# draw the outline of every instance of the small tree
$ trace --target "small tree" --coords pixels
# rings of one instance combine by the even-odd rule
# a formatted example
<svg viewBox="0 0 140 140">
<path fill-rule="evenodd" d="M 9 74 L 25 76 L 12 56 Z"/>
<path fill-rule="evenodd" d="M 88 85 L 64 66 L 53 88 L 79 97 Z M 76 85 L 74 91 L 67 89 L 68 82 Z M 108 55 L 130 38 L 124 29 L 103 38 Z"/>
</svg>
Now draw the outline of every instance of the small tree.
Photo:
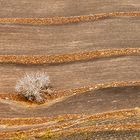
<svg viewBox="0 0 140 140">
<path fill-rule="evenodd" d="M 51 91 L 49 88 L 50 82 L 48 74 L 45 72 L 29 72 L 31 73 L 26 73 L 17 83 L 15 88 L 17 92 L 18 92 L 27 99 L 31 101 L 35 101 L 39 103 L 40 103 L 44 102 L 45 98 L 44 97 L 44 92 L 42 91 L 45 91 L 49 93 L 50 95 Z"/>
</svg>

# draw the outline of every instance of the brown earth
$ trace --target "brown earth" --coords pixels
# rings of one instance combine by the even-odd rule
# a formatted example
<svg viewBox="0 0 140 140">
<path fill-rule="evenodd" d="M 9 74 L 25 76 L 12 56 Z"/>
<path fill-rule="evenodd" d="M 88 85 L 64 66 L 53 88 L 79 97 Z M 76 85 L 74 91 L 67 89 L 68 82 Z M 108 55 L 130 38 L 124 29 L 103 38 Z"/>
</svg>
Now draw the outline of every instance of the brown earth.
<svg viewBox="0 0 140 140">
<path fill-rule="evenodd" d="M 27 103 L 13 101 L 7 98 L 5 99 L 0 99 L 0 138 L 7 139 L 13 136 L 17 136 L 20 140 L 22 132 L 24 135 L 24 133 L 32 137 L 35 133 L 41 137 L 50 138 L 51 133 L 48 129 L 50 128 L 54 135 L 56 132 L 64 134 L 60 139 L 74 139 L 78 138 L 82 139 L 95 137 L 99 139 L 119 139 L 123 137 L 127 139 L 140 138 L 140 123 L 139 119 L 140 95 L 140 85 L 131 85 L 127 86 L 119 86 L 100 89 L 91 89 L 91 91 L 56 100 L 42 105 L 27 105 Z M 65 25 L 41 26 L 10 24 L 0 24 L 0 55 L 29 55 L 59 55 L 100 50 L 107 50 L 131 48 L 140 49 L 140 27 L 140 17 L 110 17 L 101 20 L 69 24 Z M 13 97 L 15 92 L 14 88 L 17 81 L 25 72 L 36 71 L 47 71 L 51 80 L 53 89 L 58 90 L 67 90 L 83 87 L 87 87 L 90 85 L 105 83 L 119 82 L 140 81 L 140 58 L 138 53 L 134 53 L 123 56 L 101 57 L 88 60 L 53 64 L 34 65 L 10 64 L 0 63 L 0 94 L 6 94 Z M 130 12 L 139 11 L 140 7 L 140 3 L 139 0 L 121 0 L 123 1 L 111 0 L 85 0 L 81 1 L 75 0 L 69 1 L 62 0 L 58 1 L 52 0 L 45 1 L 45 0 L 36 1 L 30 0 L 22 0 L 24 1 L 12 0 L 6 1 L 2 0 L 0 3 L 0 18 L 31 18 L 64 17 L 79 16 L 102 13 L 123 12 Z M 108 111 L 115 116 L 112 118 L 100 117 L 96 119 L 89 116 L 99 113 L 103 113 Z M 123 110 L 124 115 L 118 114 L 116 111 L 122 109 L 132 109 L 131 111 Z M 52 117 L 49 121 L 45 121 L 42 117 L 48 117 Z M 29 119 L 30 124 L 24 124 L 24 119 Z M 15 118 L 20 119 L 15 123 Z M 81 135 L 75 132 L 77 131 L 81 132 Z M 59 114 L 63 117 L 57 118 Z M 71 134 L 68 137 L 65 133 Z M 20 134 L 18 130 L 22 130 L 21 134 Z M 55 116 L 57 119 L 52 120 Z M 5 118 L 5 122 L 1 120 Z M 115 111 L 115 113 L 110 112 L 111 111 Z"/>
<path fill-rule="evenodd" d="M 92 114 L 109 111 L 116 110 L 131 108 L 139 107 L 140 106 L 139 101 L 140 92 L 139 91 L 139 86 L 134 86 L 130 87 L 118 87 L 103 89 L 96 90 L 81 94 L 78 95 L 78 94 L 56 103 L 49 106 L 45 105 L 27 107 L 25 106 L 24 108 L 24 104 L 15 103 L 9 100 L 1 100 L 1 108 L 5 108 L 6 109 L 1 109 L 0 114 L 0 116 L 4 118 L 13 117 L 22 117 L 47 116 L 53 116 L 61 114 L 88 114 Z M 64 109 L 63 105 L 64 106 L 66 107 Z"/>
<path fill-rule="evenodd" d="M 0 134 L 1 138 L 5 138 L 5 136 L 9 137 L 11 136 L 18 137 L 18 139 L 21 139 L 21 137 L 26 136 L 38 137 L 45 138 L 49 138 L 49 137 L 53 138 L 61 136 L 67 136 L 73 134 L 75 134 L 76 130 L 81 135 L 84 131 L 84 133 L 91 132 L 96 132 L 95 134 L 102 131 L 104 135 L 105 130 L 110 131 L 110 132 L 114 131 L 114 133 L 114 135 L 118 133 L 114 130 L 119 130 L 123 132 L 130 130 L 133 132 L 133 130 L 139 130 L 140 121 L 139 118 L 139 111 L 140 111 L 137 107 L 137 109 L 133 109 L 121 110 L 115 112 L 99 113 L 101 114 L 91 115 L 64 115 L 53 118 L 48 118 L 43 117 L 42 119 L 38 117 L 39 118 L 16 118 L 9 120 L 9 117 L 7 120 L 6 118 L 1 120 L 1 124 Z M 43 119 L 47 119 L 44 123 L 37 123 Z M 34 123 L 33 121 L 34 120 L 38 120 L 38 122 Z M 16 122 L 11 124 L 12 120 L 14 122 Z M 30 122 L 29 123 L 28 125 L 26 121 Z"/>
<path fill-rule="evenodd" d="M 107 19 L 94 22 L 88 22 L 76 24 L 63 25 L 59 26 L 35 26 L 19 25 L 0 25 L 0 41 L 1 45 L 0 50 L 0 54 L 17 54 L 21 55 L 26 54 L 33 54 L 37 55 L 46 54 L 61 54 L 78 52 L 95 50 L 119 48 L 139 48 L 140 43 L 139 38 L 140 34 L 139 27 L 140 22 L 139 17 L 126 17 L 128 18 L 122 17 L 124 18 Z"/>
<path fill-rule="evenodd" d="M 9 0 L 8 2 L 6 1 L 1 1 L 0 16 L 1 17 L 5 18 L 6 17 L 45 17 L 64 16 L 71 16 L 84 15 L 100 13 L 108 12 L 125 11 L 135 11 L 139 10 L 139 0 L 132 0 L 126 1 L 128 0 L 123 0 L 120 2 L 116 0 L 102 0 L 100 1 L 96 0 L 90 1 L 92 0 L 83 0 L 79 2 L 79 0 L 66 0 L 68 1 L 62 0 L 57 1 L 55 0 L 47 0 L 47 2 L 44 0 L 37 1 L 31 0 L 30 1 L 26 0 L 21 1 L 15 0 Z"/>
<path fill-rule="evenodd" d="M 37 65 L 39 66 L 31 65 L 26 65 L 28 66 L 22 65 L 21 65 L 0 64 L 0 74 L 1 72 L 0 79 L 1 79 L 0 84 L 0 91 L 3 93 L 12 93 L 14 92 L 14 88 L 17 81 L 25 72 L 36 71 L 47 71 L 50 77 L 51 82 L 54 89 L 64 89 L 77 88 L 82 86 L 86 86 L 90 84 L 96 84 L 105 82 L 122 81 L 134 81 L 139 80 L 140 75 L 139 70 L 140 72 L 140 68 L 139 63 L 140 59 L 139 55 L 135 56 L 129 56 L 110 58 L 97 59 L 97 60 L 82 62 L 77 62 L 52 65 Z"/>
</svg>

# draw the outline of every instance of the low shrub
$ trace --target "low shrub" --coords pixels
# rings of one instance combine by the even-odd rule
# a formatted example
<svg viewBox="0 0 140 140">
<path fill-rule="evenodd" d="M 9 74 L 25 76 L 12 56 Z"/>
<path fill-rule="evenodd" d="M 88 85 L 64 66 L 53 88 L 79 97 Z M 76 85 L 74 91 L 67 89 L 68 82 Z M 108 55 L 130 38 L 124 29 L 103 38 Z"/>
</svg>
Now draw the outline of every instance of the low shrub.
<svg viewBox="0 0 140 140">
<path fill-rule="evenodd" d="M 15 88 L 17 92 L 23 96 L 27 99 L 31 101 L 34 101 L 40 103 L 44 102 L 45 98 L 44 97 L 44 92 L 42 91 L 45 91 L 49 93 L 50 95 L 51 91 L 49 87 L 50 87 L 50 82 L 48 74 L 45 72 L 29 72 L 31 73 L 26 73 L 22 78 L 18 80 Z"/>
</svg>

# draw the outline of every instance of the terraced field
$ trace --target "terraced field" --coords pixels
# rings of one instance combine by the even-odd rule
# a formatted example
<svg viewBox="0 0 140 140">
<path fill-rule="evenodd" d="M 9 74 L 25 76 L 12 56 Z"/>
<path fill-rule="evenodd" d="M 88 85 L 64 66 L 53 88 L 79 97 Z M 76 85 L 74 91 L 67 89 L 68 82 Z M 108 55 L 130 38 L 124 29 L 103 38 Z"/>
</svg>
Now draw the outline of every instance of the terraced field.
<svg viewBox="0 0 140 140">
<path fill-rule="evenodd" d="M 0 3 L 0 94 L 0 139 L 20 139 L 40 140 L 44 139 L 59 140 L 87 140 L 93 139 L 102 140 L 112 140 L 131 139 L 136 140 L 140 139 L 140 48 L 140 9 L 140 2 L 137 0 L 122 0 L 121 2 L 114 0 L 100 0 L 66 1 L 62 0 L 58 1 L 54 0 L 39 0 L 41 1 L 26 0 L 20 1 L 16 0 L 2 1 Z M 27 100 L 19 94 L 15 92 L 15 87 L 17 80 L 27 72 L 35 72 L 37 71 L 47 72 L 50 77 L 51 85 L 53 91 L 51 95 L 45 94 L 45 103 L 39 104 Z"/>
</svg>

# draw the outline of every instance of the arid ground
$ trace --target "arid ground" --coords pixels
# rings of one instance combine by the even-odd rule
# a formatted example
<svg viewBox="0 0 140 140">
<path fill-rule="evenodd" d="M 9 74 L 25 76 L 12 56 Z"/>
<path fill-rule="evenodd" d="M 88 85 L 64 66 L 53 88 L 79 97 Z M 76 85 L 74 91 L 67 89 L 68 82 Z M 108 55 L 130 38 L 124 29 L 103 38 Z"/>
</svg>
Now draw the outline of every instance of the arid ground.
<svg viewBox="0 0 140 140">
<path fill-rule="evenodd" d="M 140 0 L 124 0 L 120 1 L 114 0 L 58 0 L 41 0 L 37 1 L 33 0 L 24 0 L 20 1 L 16 0 L 0 0 L 0 139 L 15 139 L 44 140 L 48 139 L 55 140 L 88 140 L 115 140 L 113 139 L 122 140 L 140 140 Z M 53 91 L 51 96 L 46 95 L 46 100 L 44 104 L 39 104 L 28 101 L 19 95 L 15 90 L 15 86 L 18 80 L 27 72 L 35 72 L 38 71 L 47 72 L 50 78 L 51 84 Z"/>
</svg>

